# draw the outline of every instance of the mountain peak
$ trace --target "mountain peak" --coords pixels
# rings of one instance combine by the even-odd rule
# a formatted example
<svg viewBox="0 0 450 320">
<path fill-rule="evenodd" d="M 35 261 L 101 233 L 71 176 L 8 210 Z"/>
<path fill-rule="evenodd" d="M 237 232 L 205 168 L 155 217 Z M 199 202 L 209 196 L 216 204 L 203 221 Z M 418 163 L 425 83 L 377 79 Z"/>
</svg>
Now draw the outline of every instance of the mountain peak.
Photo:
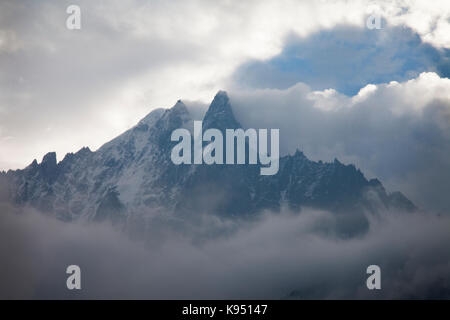
<svg viewBox="0 0 450 320">
<path fill-rule="evenodd" d="M 203 121 L 203 127 L 205 130 L 209 128 L 216 128 L 220 130 L 241 128 L 240 123 L 235 119 L 228 96 L 226 92 L 221 90 L 216 94 L 205 115 Z"/>
<path fill-rule="evenodd" d="M 226 91 L 222 90 L 219 90 L 216 94 L 215 98 L 218 97 L 223 97 L 228 99 L 228 95 Z"/>
<path fill-rule="evenodd" d="M 141 126 L 146 125 L 149 127 L 150 127 L 161 117 L 165 110 L 166 109 L 160 108 L 158 108 L 153 110 L 138 122 L 138 127 Z"/>
<path fill-rule="evenodd" d="M 165 109 L 163 114 L 158 119 L 155 124 L 156 127 L 159 132 L 163 132 L 167 133 L 172 131 L 178 128 L 185 128 L 190 121 L 192 120 L 188 110 L 184 103 L 179 99 L 174 106 L 169 109 Z M 162 135 L 165 137 L 165 134 Z"/>
<path fill-rule="evenodd" d="M 304 151 L 302 151 L 297 148 L 294 154 L 294 157 L 297 158 L 306 158 L 306 157 L 303 152 Z"/>
<path fill-rule="evenodd" d="M 49 152 L 44 156 L 42 161 L 40 165 L 40 169 L 43 176 L 45 180 L 49 182 L 53 182 L 56 178 L 58 173 L 57 161 L 55 152 Z"/>
<path fill-rule="evenodd" d="M 52 165 L 56 165 L 57 160 L 56 159 L 56 153 L 54 152 L 48 152 L 43 158 L 41 164 Z"/>
<path fill-rule="evenodd" d="M 180 99 L 179 100 L 178 99 L 176 103 L 172 108 L 178 109 L 177 108 L 183 109 L 187 108 L 186 107 L 182 100 Z"/>
<path fill-rule="evenodd" d="M 177 100 L 177 101 L 173 107 L 169 109 L 168 108 L 163 116 L 164 117 L 169 117 L 167 116 L 174 117 L 181 117 L 186 118 L 184 117 L 189 117 L 189 112 L 186 106 L 183 102 L 182 100 Z"/>
</svg>

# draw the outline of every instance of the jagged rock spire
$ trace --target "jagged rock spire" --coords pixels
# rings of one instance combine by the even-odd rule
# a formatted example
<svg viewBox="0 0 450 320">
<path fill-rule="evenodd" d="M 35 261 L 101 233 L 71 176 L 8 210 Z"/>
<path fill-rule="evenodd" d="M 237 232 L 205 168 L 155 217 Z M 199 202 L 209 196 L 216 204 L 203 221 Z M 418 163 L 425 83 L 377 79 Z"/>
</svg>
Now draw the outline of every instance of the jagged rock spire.
<svg viewBox="0 0 450 320">
<path fill-rule="evenodd" d="M 240 123 L 235 119 L 227 93 L 224 91 L 219 91 L 215 96 L 204 117 L 203 122 L 203 129 L 215 128 L 220 130 L 241 128 Z"/>
</svg>

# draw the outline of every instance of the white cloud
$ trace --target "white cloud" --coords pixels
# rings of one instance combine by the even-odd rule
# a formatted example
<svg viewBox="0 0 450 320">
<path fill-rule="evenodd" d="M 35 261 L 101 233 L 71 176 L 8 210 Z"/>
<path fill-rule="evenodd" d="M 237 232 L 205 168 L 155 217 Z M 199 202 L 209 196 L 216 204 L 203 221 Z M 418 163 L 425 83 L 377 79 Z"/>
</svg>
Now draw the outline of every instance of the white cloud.
<svg viewBox="0 0 450 320">
<path fill-rule="evenodd" d="M 407 1 L 397 0 L 393 6 L 389 1 L 381 2 L 381 8 L 380 12 L 386 16 L 389 22 L 393 25 L 405 25 L 413 29 L 421 36 L 422 40 L 440 48 L 450 48 L 450 7 L 447 0 L 439 0 L 432 3 L 425 1 Z"/>
<path fill-rule="evenodd" d="M 363 27 L 371 2 L 321 1 L 249 1 L 243 2 L 213 1 L 157 1 L 147 2 L 130 0 L 126 1 L 79 1 L 82 15 L 82 30 L 70 31 L 65 28 L 66 8 L 71 1 L 47 1 L 20 3 L 4 0 L 0 6 L 0 64 L 2 71 L 0 78 L 0 108 L 4 111 L 0 123 L 6 134 L 16 136 L 16 142 L 0 146 L 4 151 L 0 159 L 3 169 L 24 166 L 34 158 L 40 158 L 49 150 L 57 151 L 59 156 L 87 145 L 94 149 L 132 125 L 152 109 L 161 106 L 169 107 L 179 98 L 207 101 L 220 89 L 228 88 L 228 78 L 239 65 L 248 59 L 267 59 L 280 52 L 286 36 L 293 32 L 304 37 L 320 29 L 333 27 L 342 23 Z M 438 47 L 448 47 L 447 3 L 432 6 L 426 1 L 407 4 L 400 2 L 392 4 L 386 1 L 381 6 L 389 22 L 402 23 L 412 27 Z M 45 130 L 51 123 L 58 134 L 48 135 Z M 427 24 L 421 27 L 414 15 L 426 15 L 418 17 Z M 400 11 L 407 6 L 409 11 Z"/>
</svg>

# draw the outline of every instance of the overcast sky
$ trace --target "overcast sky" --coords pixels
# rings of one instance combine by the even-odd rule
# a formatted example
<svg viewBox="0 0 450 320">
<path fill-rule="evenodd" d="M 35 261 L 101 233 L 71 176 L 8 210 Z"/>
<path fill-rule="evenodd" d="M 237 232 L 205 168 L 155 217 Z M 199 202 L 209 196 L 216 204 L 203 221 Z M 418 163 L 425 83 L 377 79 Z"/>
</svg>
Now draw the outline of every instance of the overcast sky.
<svg viewBox="0 0 450 320">
<path fill-rule="evenodd" d="M 281 134 L 285 153 L 300 147 L 310 158 L 328 160 L 335 157 L 354 163 L 368 175 L 378 176 L 392 188 L 400 188 L 421 203 L 443 201 L 432 196 L 427 200 L 416 199 L 417 190 L 410 190 L 413 184 L 427 190 L 440 176 L 439 171 L 427 172 L 413 179 L 411 175 L 429 167 L 450 171 L 450 162 L 445 158 L 449 143 L 450 85 L 450 5 L 448 1 L 434 2 L 431 6 L 428 1 L 184 1 L 7 1 L 0 2 L 0 170 L 22 168 L 50 151 L 56 151 L 58 159 L 85 146 L 95 149 L 133 125 L 153 109 L 172 106 L 179 99 L 208 103 L 219 89 L 229 90 L 239 121 L 250 126 L 277 125 L 290 135 Z M 70 30 L 66 28 L 67 6 L 77 4 L 81 9 L 81 30 Z M 382 29 L 367 29 L 366 22 L 369 15 L 381 15 Z M 441 181 L 439 185 L 441 195 L 448 185 Z"/>
</svg>

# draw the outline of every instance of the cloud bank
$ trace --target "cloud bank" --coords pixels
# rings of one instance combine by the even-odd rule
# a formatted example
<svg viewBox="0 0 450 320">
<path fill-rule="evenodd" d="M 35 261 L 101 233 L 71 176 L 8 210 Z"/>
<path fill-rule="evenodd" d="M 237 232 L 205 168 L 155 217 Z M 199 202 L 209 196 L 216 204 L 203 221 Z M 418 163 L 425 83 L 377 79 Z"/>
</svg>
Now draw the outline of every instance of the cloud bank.
<svg viewBox="0 0 450 320">
<path fill-rule="evenodd" d="M 0 298 L 92 298 L 215 299 L 219 298 L 252 299 L 366 298 L 371 299 L 390 298 L 450 298 L 450 286 L 450 218 L 418 214 L 410 215 L 390 213 L 371 220 L 369 232 L 362 237 L 342 240 L 332 232 L 336 217 L 331 213 L 305 209 L 299 215 L 286 212 L 281 214 L 268 213 L 257 222 L 242 224 L 229 235 L 222 235 L 203 241 L 194 241 L 193 235 L 182 235 L 174 231 L 165 237 L 149 233 L 146 243 L 131 241 L 123 234 L 106 225 L 82 225 L 74 223 L 64 223 L 36 213 L 12 214 L 3 210 L 0 225 L 1 262 L 0 267 Z M 380 265 L 382 272 L 382 291 L 369 291 L 366 287 L 366 267 L 372 264 Z M 70 263 L 81 266 L 81 291 L 67 291 L 65 269 Z M 210 224 L 201 227 L 210 230 Z"/>
</svg>

